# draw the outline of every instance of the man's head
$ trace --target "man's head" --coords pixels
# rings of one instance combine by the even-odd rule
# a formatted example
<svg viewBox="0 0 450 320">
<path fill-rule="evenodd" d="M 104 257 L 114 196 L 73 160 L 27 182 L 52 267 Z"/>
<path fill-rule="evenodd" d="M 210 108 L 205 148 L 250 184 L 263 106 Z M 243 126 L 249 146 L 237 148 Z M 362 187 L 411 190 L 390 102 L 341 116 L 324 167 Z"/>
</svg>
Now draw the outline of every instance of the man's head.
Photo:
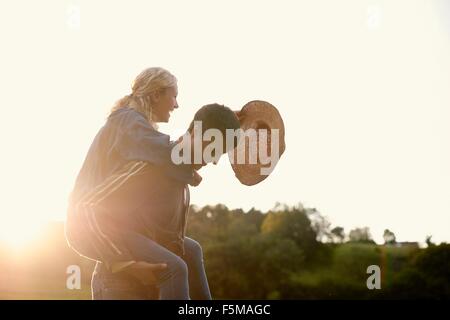
<svg viewBox="0 0 450 320">
<path fill-rule="evenodd" d="M 194 118 L 189 127 L 188 132 L 191 136 L 191 159 L 195 159 L 194 151 L 202 155 L 201 160 L 202 158 L 201 164 L 194 163 L 193 167 L 197 170 L 211 161 L 203 158 L 203 151 L 211 144 L 215 142 L 214 138 L 208 137 L 208 130 L 210 134 L 213 131 L 222 135 L 222 154 L 212 155 L 217 159 L 224 153 L 228 152 L 226 141 L 226 133 L 227 129 L 232 130 L 236 130 L 240 128 L 240 123 L 235 113 L 229 108 L 225 106 L 217 104 L 208 104 L 199 109 L 195 114 Z M 194 146 L 200 146 L 202 149 L 197 148 Z"/>
</svg>

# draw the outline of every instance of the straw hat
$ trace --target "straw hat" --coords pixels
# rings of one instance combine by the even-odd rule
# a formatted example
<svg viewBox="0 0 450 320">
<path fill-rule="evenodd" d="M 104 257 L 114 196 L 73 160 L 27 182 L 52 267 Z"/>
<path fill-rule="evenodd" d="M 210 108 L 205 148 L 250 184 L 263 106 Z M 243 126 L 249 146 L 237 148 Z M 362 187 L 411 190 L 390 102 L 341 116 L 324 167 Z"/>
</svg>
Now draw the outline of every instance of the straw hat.
<svg viewBox="0 0 450 320">
<path fill-rule="evenodd" d="M 244 130 L 245 135 L 241 137 L 237 146 L 229 155 L 231 165 L 236 177 L 242 184 L 250 186 L 258 183 L 264 180 L 272 172 L 285 149 L 285 133 L 284 124 L 280 114 L 276 108 L 271 104 L 265 101 L 256 100 L 247 103 L 240 111 L 235 111 L 240 121 L 241 130 Z M 254 129 L 256 139 L 252 141 L 249 129 Z M 275 152 L 272 158 L 272 145 L 279 150 L 274 149 Z M 263 139 L 265 130 L 267 139 Z M 275 155 L 278 150 L 278 157 Z M 278 140 L 276 134 L 278 130 Z M 258 143 L 260 140 L 263 144 Z"/>
</svg>

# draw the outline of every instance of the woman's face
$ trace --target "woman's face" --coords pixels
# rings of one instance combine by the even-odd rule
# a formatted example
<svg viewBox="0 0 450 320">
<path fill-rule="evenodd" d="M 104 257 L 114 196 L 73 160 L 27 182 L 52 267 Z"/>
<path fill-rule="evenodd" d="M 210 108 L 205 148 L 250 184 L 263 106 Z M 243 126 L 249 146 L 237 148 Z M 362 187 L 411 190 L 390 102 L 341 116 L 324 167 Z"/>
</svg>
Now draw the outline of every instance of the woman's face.
<svg viewBox="0 0 450 320">
<path fill-rule="evenodd" d="M 168 122 L 172 111 L 178 107 L 177 98 L 178 91 L 177 86 L 168 88 L 159 93 L 155 94 L 152 99 L 153 99 L 153 122 Z"/>
</svg>

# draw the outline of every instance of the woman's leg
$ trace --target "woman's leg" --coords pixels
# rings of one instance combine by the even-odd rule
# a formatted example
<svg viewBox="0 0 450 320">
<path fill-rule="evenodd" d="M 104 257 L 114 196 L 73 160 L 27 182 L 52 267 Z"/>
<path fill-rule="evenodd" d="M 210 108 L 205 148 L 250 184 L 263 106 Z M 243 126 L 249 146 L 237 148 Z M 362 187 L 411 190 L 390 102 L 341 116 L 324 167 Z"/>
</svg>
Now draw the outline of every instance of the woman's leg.
<svg viewBox="0 0 450 320">
<path fill-rule="evenodd" d="M 143 261 L 151 263 L 163 263 L 167 264 L 167 268 L 159 271 L 154 272 L 157 283 L 155 284 L 159 289 L 161 300 L 189 300 L 188 269 L 186 262 L 181 258 L 149 238 L 137 233 L 128 233 L 122 238 L 125 244 L 134 257 L 136 261 Z"/>
<path fill-rule="evenodd" d="M 211 295 L 204 266 L 203 254 L 202 249 L 199 243 L 191 238 L 185 237 L 184 244 L 185 250 L 185 254 L 184 259 L 187 263 L 188 271 L 189 289 L 191 298 L 195 300 L 212 300 Z"/>
</svg>

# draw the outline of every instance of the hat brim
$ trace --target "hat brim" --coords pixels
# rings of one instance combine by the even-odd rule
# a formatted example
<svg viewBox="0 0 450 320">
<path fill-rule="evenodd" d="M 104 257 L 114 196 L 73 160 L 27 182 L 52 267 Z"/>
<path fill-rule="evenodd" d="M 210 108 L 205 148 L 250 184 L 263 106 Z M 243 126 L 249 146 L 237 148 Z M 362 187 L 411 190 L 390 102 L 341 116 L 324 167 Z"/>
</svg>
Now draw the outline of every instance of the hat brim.
<svg viewBox="0 0 450 320">
<path fill-rule="evenodd" d="M 261 129 L 267 129 L 268 140 L 267 141 L 267 150 L 263 150 L 263 154 L 271 157 L 272 152 L 271 147 L 272 138 L 276 137 L 272 130 L 278 128 L 278 144 L 275 143 L 274 147 L 278 146 L 278 155 L 277 162 L 285 150 L 285 130 L 283 120 L 278 110 L 271 104 L 265 101 L 256 100 L 248 103 L 243 107 L 239 113 L 240 119 L 240 127 L 245 133 L 249 129 L 254 129 L 258 132 Z M 259 150 L 258 143 L 251 143 L 250 137 L 246 135 L 240 140 L 230 158 L 231 165 L 236 177 L 242 184 L 250 186 L 257 184 L 266 179 L 276 166 L 275 163 L 262 164 L 259 155 Z M 271 171 L 266 174 L 261 174 L 261 169 L 271 167 Z M 238 161 L 239 157 L 245 158 L 245 162 Z M 251 159 L 256 159 L 256 163 L 252 163 Z M 257 141 L 259 141 L 259 135 L 257 135 Z"/>
</svg>

